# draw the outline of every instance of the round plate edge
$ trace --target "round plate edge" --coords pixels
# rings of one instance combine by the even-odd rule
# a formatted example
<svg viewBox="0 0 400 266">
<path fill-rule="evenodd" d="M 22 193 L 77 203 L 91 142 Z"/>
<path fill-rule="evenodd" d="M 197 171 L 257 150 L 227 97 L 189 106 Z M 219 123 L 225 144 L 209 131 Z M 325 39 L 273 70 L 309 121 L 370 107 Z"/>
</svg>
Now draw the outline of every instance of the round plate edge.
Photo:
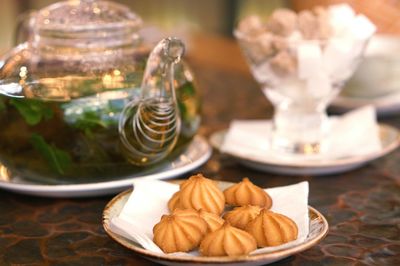
<svg viewBox="0 0 400 266">
<path fill-rule="evenodd" d="M 329 229 L 329 225 L 325 217 L 317 210 L 314 207 L 308 206 L 309 211 L 312 211 L 321 221 L 324 227 L 322 232 L 316 237 L 310 241 L 291 248 L 290 249 L 280 250 L 270 253 L 257 254 L 252 256 L 228 257 L 182 257 L 170 256 L 162 254 L 156 254 L 139 247 L 133 246 L 128 246 L 118 238 L 124 238 L 112 232 L 107 221 L 109 221 L 109 212 L 113 205 L 124 197 L 128 196 L 134 190 L 130 189 L 117 195 L 107 203 L 103 211 L 102 220 L 103 229 L 109 237 L 121 245 L 131 250 L 141 256 L 151 260 L 172 262 L 187 263 L 191 262 L 209 264 L 209 263 L 218 264 L 226 264 L 251 262 L 264 260 L 267 255 L 269 260 L 275 261 L 305 250 L 308 249 L 322 241 L 328 233 Z"/>
<path fill-rule="evenodd" d="M 385 124 L 379 123 L 379 129 L 391 132 L 396 135 L 392 142 L 380 151 L 373 154 L 369 154 L 353 158 L 335 159 L 335 164 L 329 163 L 314 165 L 312 163 L 304 164 L 299 163 L 290 165 L 284 163 L 268 162 L 263 162 L 259 160 L 255 160 L 252 158 L 247 158 L 237 155 L 226 153 L 228 155 L 238 160 L 238 162 L 251 168 L 266 172 L 271 172 L 281 174 L 301 175 L 305 174 L 328 175 L 326 174 L 340 173 L 357 168 L 371 161 L 381 157 L 395 150 L 400 144 L 400 131 L 393 126 Z M 223 138 L 227 131 L 227 129 L 223 129 L 215 132 L 210 136 L 209 140 L 212 147 L 221 152 L 220 149 Z M 288 171 L 279 169 L 283 167 L 288 168 Z M 330 170 L 326 170 L 327 168 L 335 166 L 335 168 Z"/>
</svg>

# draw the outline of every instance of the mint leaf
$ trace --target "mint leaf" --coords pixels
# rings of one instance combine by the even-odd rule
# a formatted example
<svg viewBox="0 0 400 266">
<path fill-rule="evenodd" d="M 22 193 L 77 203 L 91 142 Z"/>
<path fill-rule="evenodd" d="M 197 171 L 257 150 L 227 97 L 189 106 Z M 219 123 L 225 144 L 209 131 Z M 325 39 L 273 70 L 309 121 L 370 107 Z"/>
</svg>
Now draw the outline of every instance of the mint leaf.
<svg viewBox="0 0 400 266">
<path fill-rule="evenodd" d="M 51 168 L 55 171 L 60 174 L 64 174 L 65 172 L 70 166 L 72 162 L 70 155 L 65 151 L 59 149 L 53 145 L 49 145 L 42 136 L 35 133 L 33 133 L 30 138 L 30 142 L 33 146 L 41 155 L 48 163 Z"/>
<path fill-rule="evenodd" d="M 27 124 L 32 126 L 36 125 L 42 121 L 42 119 L 46 119 L 47 120 L 52 118 L 53 116 L 53 110 L 47 106 L 42 102 L 36 100 L 24 99 L 11 99 L 10 104 L 14 106 L 23 117 Z"/>
<path fill-rule="evenodd" d="M 181 102 L 178 102 L 178 107 L 181 115 L 184 120 L 187 120 L 188 119 L 188 115 L 187 108 L 185 104 Z"/>
<path fill-rule="evenodd" d="M 181 114 L 182 117 L 184 121 L 189 121 L 191 120 L 193 115 L 193 108 L 197 108 L 198 107 L 193 107 L 193 104 L 198 105 L 197 101 L 193 97 L 195 96 L 196 92 L 194 85 L 192 82 L 186 82 L 186 83 L 179 87 L 177 90 L 178 106 L 180 110 Z"/>
<path fill-rule="evenodd" d="M 74 124 L 75 127 L 86 131 L 86 130 L 91 129 L 98 127 L 104 128 L 108 128 L 108 124 L 100 118 L 102 117 L 95 112 L 85 112 L 82 116 L 78 118 L 78 119 Z"/>
<path fill-rule="evenodd" d="M 182 96 L 180 97 L 184 97 L 191 96 L 195 95 L 195 90 L 194 86 L 192 82 L 187 82 L 178 88 L 180 96 L 181 94 Z"/>
</svg>

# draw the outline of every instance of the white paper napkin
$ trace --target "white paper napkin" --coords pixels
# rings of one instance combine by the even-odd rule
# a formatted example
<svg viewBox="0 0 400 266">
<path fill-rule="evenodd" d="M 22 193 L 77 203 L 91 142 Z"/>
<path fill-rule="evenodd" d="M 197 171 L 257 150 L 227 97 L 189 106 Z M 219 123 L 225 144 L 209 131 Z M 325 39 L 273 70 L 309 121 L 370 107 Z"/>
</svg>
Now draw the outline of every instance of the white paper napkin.
<svg viewBox="0 0 400 266">
<path fill-rule="evenodd" d="M 127 201 L 118 217 L 114 217 L 110 223 L 110 228 L 114 232 L 140 244 L 145 248 L 154 252 L 163 253 L 154 243 L 152 230 L 155 224 L 159 222 L 162 215 L 168 214 L 167 202 L 174 193 L 179 190 L 179 185 L 168 183 L 163 181 L 139 179 L 134 181 L 134 190 Z M 260 253 L 268 251 L 274 251 L 292 246 L 302 242 L 306 239 L 309 231 L 308 200 L 308 193 L 309 191 L 308 182 L 303 182 L 293 185 L 266 189 L 273 201 L 272 211 L 283 214 L 295 221 L 299 229 L 298 238 L 291 242 L 275 247 L 269 247 L 255 250 L 252 254 Z M 182 255 L 197 256 L 200 254 L 197 251 L 188 253 L 173 253 L 170 255 Z"/>
<path fill-rule="evenodd" d="M 234 155 L 249 158 L 255 158 L 261 161 L 293 161 L 327 160 L 353 156 L 366 155 L 371 153 L 380 151 L 382 147 L 379 135 L 379 127 L 376 121 L 376 110 L 371 106 L 366 106 L 350 112 L 342 116 L 330 118 L 329 133 L 326 140 L 326 150 L 320 154 L 316 155 L 299 155 L 283 156 L 271 149 L 270 140 L 271 139 L 272 127 L 271 121 L 267 120 L 236 120 L 232 122 L 221 147 L 221 151 Z"/>
</svg>

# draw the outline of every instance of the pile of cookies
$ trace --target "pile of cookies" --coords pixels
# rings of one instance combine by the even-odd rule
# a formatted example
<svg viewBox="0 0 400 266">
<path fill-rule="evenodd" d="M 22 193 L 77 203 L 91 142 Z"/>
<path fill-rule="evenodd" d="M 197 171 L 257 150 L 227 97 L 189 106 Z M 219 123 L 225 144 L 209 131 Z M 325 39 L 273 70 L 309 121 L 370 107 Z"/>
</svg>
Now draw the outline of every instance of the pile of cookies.
<svg viewBox="0 0 400 266">
<path fill-rule="evenodd" d="M 234 256 L 247 255 L 258 247 L 277 246 L 296 239 L 299 232 L 294 221 L 287 217 L 269 210 L 273 203 L 271 197 L 262 189 L 251 182 L 248 178 L 244 178 L 240 183 L 235 184 L 223 191 L 219 189 L 216 182 L 205 177 L 201 173 L 191 177 L 180 184 L 180 190 L 173 195 L 167 204 L 171 214 L 162 216 L 160 222 L 155 225 L 153 229 L 155 243 L 166 253 L 179 252 L 187 252 L 199 248 L 199 252 L 204 256 Z M 224 213 L 226 204 L 230 209 Z"/>
</svg>

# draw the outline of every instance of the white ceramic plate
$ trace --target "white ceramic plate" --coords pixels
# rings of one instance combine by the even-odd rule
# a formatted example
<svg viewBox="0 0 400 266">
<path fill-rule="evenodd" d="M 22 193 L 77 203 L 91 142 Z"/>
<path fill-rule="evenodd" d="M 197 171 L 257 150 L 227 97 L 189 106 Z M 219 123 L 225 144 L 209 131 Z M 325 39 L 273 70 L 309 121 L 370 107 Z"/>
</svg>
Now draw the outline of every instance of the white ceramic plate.
<svg viewBox="0 0 400 266">
<path fill-rule="evenodd" d="M 128 190 L 118 195 L 109 202 L 105 208 L 103 214 L 103 226 L 107 234 L 114 240 L 125 247 L 131 250 L 138 255 L 155 262 L 165 265 L 235 265 L 239 266 L 262 265 L 274 262 L 310 248 L 322 240 L 326 235 L 328 231 L 328 223 L 321 213 L 320 213 L 315 209 L 309 206 L 310 228 L 309 234 L 304 242 L 292 247 L 276 251 L 263 253 L 254 255 L 234 257 L 216 257 L 194 256 L 173 256 L 166 254 L 161 254 L 146 250 L 136 243 L 135 242 L 113 233 L 110 229 L 110 223 L 111 219 L 119 214 L 133 190 Z M 218 182 L 221 183 L 228 183 L 226 182 Z"/>
<path fill-rule="evenodd" d="M 400 56 L 399 52 L 400 46 L 400 38 L 395 36 L 383 35 L 376 35 L 371 40 L 367 48 L 363 59 L 353 76 L 346 84 L 342 92 L 331 104 L 331 110 L 340 113 L 367 105 L 372 105 L 376 107 L 378 115 L 383 116 L 399 112 L 400 110 Z"/>
<path fill-rule="evenodd" d="M 354 156 L 336 159 L 314 160 L 308 160 L 291 162 L 290 164 L 286 161 L 280 161 L 268 158 L 264 159 L 256 158 L 244 157 L 234 154 L 228 154 L 238 160 L 241 164 L 261 171 L 289 175 L 324 175 L 341 173 L 347 171 L 357 168 L 372 160 L 376 159 L 385 155 L 397 148 L 400 142 L 400 138 L 399 131 L 395 128 L 391 126 L 381 124 L 379 125 L 380 133 L 380 137 L 383 149 L 378 152 L 360 156 Z M 223 130 L 214 133 L 210 138 L 211 145 L 215 148 L 219 150 L 223 142 L 227 130 Z"/>
<path fill-rule="evenodd" d="M 206 162 L 211 155 L 212 151 L 211 147 L 203 136 L 195 136 L 184 152 L 173 161 L 164 164 L 153 173 L 149 173 L 142 176 L 138 176 L 126 177 L 122 179 L 104 182 L 76 184 L 56 185 L 49 185 L 37 183 L 16 177 L 8 178 L 5 168 L 0 165 L 0 188 L 18 193 L 31 195 L 51 197 L 84 197 L 114 194 L 122 191 L 132 186 L 132 180 L 137 178 L 160 179 L 167 179 L 174 178 L 187 172 L 197 168 Z"/>
</svg>

